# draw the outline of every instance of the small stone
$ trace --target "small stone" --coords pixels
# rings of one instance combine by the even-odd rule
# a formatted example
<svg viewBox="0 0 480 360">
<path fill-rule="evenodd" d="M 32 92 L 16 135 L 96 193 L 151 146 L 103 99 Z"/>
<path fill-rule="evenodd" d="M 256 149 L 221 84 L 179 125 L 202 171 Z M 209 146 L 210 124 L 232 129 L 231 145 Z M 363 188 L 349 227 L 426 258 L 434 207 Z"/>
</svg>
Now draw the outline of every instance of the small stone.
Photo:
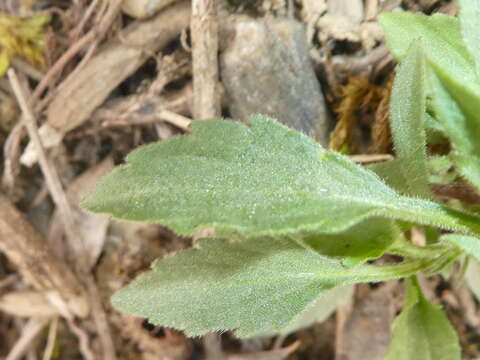
<svg viewBox="0 0 480 360">
<path fill-rule="evenodd" d="M 245 119 L 252 114 L 264 114 L 275 118 L 284 124 L 315 138 L 323 145 L 327 145 L 330 125 L 323 95 L 308 55 L 308 47 L 306 43 L 304 27 L 296 21 L 283 18 L 270 18 L 259 20 L 236 16 L 223 35 L 226 43 L 220 57 L 221 76 L 228 100 L 231 117 L 238 119 Z"/>
</svg>

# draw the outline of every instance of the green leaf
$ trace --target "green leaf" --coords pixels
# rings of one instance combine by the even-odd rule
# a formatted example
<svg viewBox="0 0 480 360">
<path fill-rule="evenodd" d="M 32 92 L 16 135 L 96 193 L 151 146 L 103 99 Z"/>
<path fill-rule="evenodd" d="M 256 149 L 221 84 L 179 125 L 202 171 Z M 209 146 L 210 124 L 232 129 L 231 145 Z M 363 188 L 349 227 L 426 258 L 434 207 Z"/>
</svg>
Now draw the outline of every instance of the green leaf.
<svg viewBox="0 0 480 360">
<path fill-rule="evenodd" d="M 249 236 L 293 234 L 301 232 L 339 232 L 368 217 L 383 216 L 432 225 L 467 233 L 480 231 L 479 217 L 444 207 L 432 202 L 399 196 L 373 173 L 364 169 L 338 153 L 326 151 L 311 139 L 272 120 L 261 116 L 251 117 L 251 127 L 236 122 L 221 120 L 202 121 L 194 124 L 192 136 L 182 136 L 143 147 L 131 153 L 127 158 L 127 164 L 116 168 L 99 183 L 93 193 L 81 205 L 94 212 L 108 213 L 121 219 L 159 223 L 170 227 L 179 234 L 190 235 L 205 227 L 215 227 L 217 235 L 230 235 L 234 232 Z"/>
<path fill-rule="evenodd" d="M 448 156 L 433 156 L 428 159 L 427 167 L 428 165 L 429 179 L 429 183 L 446 184 L 456 181 L 455 180 L 458 176 L 457 172 L 453 168 L 453 164 L 451 158 Z"/>
<path fill-rule="evenodd" d="M 400 193 L 408 193 L 409 190 L 400 169 L 401 167 L 399 159 L 398 158 L 393 160 L 384 162 L 376 163 L 367 166 L 367 168 L 377 174 L 387 185 L 391 187 L 395 190 Z"/>
<path fill-rule="evenodd" d="M 283 238 L 257 238 L 234 242 L 211 238 L 197 242 L 197 248 L 186 250 L 154 263 L 151 271 L 139 277 L 131 284 L 113 296 L 112 303 L 119 310 L 137 316 L 146 317 L 154 324 L 185 330 L 189 336 L 197 336 L 210 331 L 237 330 L 236 335 L 244 338 L 281 330 L 306 308 L 313 305 L 323 293 L 335 287 L 361 282 L 373 282 L 408 276 L 433 263 L 419 260 L 384 266 L 362 265 L 347 269 L 339 263 L 307 249 L 295 241 Z"/>
<path fill-rule="evenodd" d="M 459 0 L 460 11 L 459 14 L 459 20 L 461 25 L 463 40 L 475 60 L 477 72 L 477 76 L 480 76 L 480 33 L 478 21 L 480 17 L 480 2 L 477 0 Z"/>
<path fill-rule="evenodd" d="M 480 261 L 480 238 L 471 237 L 457 234 L 448 234 L 441 237 L 441 240 L 446 241 L 453 244 L 459 248 L 464 252 L 474 257 L 478 261 Z"/>
<path fill-rule="evenodd" d="M 389 113 L 389 117 L 395 151 L 397 155 L 397 165 L 405 187 L 408 191 L 406 195 L 416 196 L 430 199 L 432 195 L 428 186 L 426 145 L 425 122 L 426 100 L 426 84 L 425 63 L 423 51 L 422 40 L 417 41 L 412 43 L 406 55 L 397 68 L 397 72 L 393 85 Z"/>
<path fill-rule="evenodd" d="M 436 119 L 429 113 L 430 107 L 429 109 L 429 104 L 427 101 L 427 111 L 425 115 L 425 127 L 427 139 L 427 144 L 438 144 L 445 140 L 445 134 L 444 130 L 437 119 Z"/>
<path fill-rule="evenodd" d="M 459 21 L 455 18 L 439 14 L 431 16 L 407 13 L 386 13 L 381 15 L 380 20 L 385 30 L 387 43 L 394 55 L 401 60 L 405 56 L 409 45 L 420 37 L 423 39 L 425 57 L 429 68 L 435 71 L 429 71 L 429 89 L 435 116 L 450 140 L 455 150 L 453 160 L 463 176 L 480 189 L 480 144 L 477 140 L 480 136 L 480 85 L 475 69 L 475 64 L 469 51 L 463 42 Z"/>
<path fill-rule="evenodd" d="M 381 257 L 388 249 L 401 235 L 399 228 L 393 221 L 381 218 L 370 218 L 340 233 L 328 234 L 313 234 L 303 235 L 301 242 L 313 250 L 323 255 L 340 260 L 344 266 L 353 266 L 371 259 L 375 259 Z"/>
<path fill-rule="evenodd" d="M 438 14 L 430 16 L 405 12 L 401 13 L 384 13 L 380 15 L 379 19 L 384 29 L 388 47 L 397 59 L 404 59 L 411 44 L 421 38 L 424 46 L 423 50 L 428 64 L 444 71 L 452 81 L 464 87 L 473 94 L 480 95 L 480 86 L 477 81 L 473 59 L 463 43 L 459 23 L 456 18 Z"/>
<path fill-rule="evenodd" d="M 401 314 L 394 320 L 392 331 L 392 339 L 388 353 L 384 360 L 461 360 L 461 353 L 457 336 L 444 313 L 439 307 L 432 304 L 425 299 L 417 284 L 408 279 L 407 284 L 408 290 L 405 307 Z"/>
<path fill-rule="evenodd" d="M 430 71 L 429 78 L 433 94 L 431 104 L 437 118 L 447 134 L 453 147 L 453 152 L 451 158 L 461 174 L 480 190 L 480 143 L 478 140 L 480 136 L 480 105 L 478 108 L 478 113 L 469 117 L 467 113 L 461 108 L 461 104 L 454 99 L 448 88 L 444 86 L 439 78 L 439 72 Z M 444 77 L 444 82 L 449 80 Z M 480 101 L 480 96 L 477 100 Z"/>
<path fill-rule="evenodd" d="M 330 290 L 326 291 L 299 314 L 285 327 L 278 331 L 259 335 L 263 337 L 278 335 L 286 335 L 311 326 L 316 323 L 320 323 L 326 321 L 335 311 L 337 307 L 345 303 L 350 299 L 351 299 L 354 293 L 354 284 L 341 287 L 337 287 Z"/>
</svg>

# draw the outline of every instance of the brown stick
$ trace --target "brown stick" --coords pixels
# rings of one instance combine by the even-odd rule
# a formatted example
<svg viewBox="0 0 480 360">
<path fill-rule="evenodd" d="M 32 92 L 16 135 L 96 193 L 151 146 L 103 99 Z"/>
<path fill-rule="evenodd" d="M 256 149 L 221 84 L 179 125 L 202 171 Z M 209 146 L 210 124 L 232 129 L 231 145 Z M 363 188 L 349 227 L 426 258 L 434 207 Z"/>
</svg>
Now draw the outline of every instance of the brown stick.
<svg viewBox="0 0 480 360">
<path fill-rule="evenodd" d="M 66 232 L 71 242 L 70 245 L 75 252 L 79 256 L 77 268 L 82 268 L 85 261 L 82 257 L 84 253 L 80 235 L 77 233 L 70 207 L 66 196 L 63 190 L 62 185 L 58 176 L 49 162 L 42 144 L 38 131 L 35 118 L 24 96 L 24 92 L 21 88 L 15 73 L 11 68 L 8 72 L 9 80 L 23 114 L 24 123 L 27 129 L 30 138 L 34 145 L 39 158 L 40 165 L 48 187 L 55 203 L 59 208 L 64 217 Z"/>
<path fill-rule="evenodd" d="M 30 348 L 31 344 L 37 336 L 39 336 L 44 327 L 48 324 L 48 319 L 44 318 L 31 318 L 27 323 L 22 330 L 22 334 L 19 339 L 9 353 L 5 360 L 20 360 L 27 352 Z"/>
<path fill-rule="evenodd" d="M 220 114 L 220 103 L 217 95 L 218 77 L 218 25 L 216 15 L 216 0 L 192 0 L 192 7 L 191 28 L 192 46 L 193 85 L 194 101 L 194 119 L 198 120 L 218 117 Z"/>
<path fill-rule="evenodd" d="M 25 280 L 38 290 L 45 291 L 56 291 L 75 315 L 84 317 L 88 312 L 88 304 L 83 287 L 65 262 L 53 256 L 45 239 L 15 207 L 7 198 L 0 194 L 0 249 L 18 268 Z"/>
<path fill-rule="evenodd" d="M 41 168 L 43 173 L 50 193 L 56 205 L 62 214 L 66 233 L 69 241 L 70 248 L 75 251 L 77 258 L 76 269 L 82 276 L 85 281 L 92 308 L 92 313 L 100 340 L 104 351 L 103 359 L 110 360 L 116 360 L 115 350 L 104 310 L 101 303 L 94 279 L 89 272 L 88 259 L 82 237 L 74 221 L 72 210 L 69 204 L 58 175 L 55 169 L 49 162 L 41 141 L 35 119 L 24 94 L 21 88 L 14 70 L 10 68 L 8 75 L 11 85 L 23 114 L 26 128 L 38 154 Z"/>
</svg>

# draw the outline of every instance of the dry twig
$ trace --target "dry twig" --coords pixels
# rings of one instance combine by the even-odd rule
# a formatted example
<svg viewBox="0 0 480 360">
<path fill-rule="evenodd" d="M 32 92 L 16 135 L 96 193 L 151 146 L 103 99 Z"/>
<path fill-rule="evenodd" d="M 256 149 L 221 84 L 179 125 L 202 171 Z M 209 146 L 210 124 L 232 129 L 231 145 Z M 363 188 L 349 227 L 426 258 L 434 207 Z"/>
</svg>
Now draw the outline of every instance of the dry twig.
<svg viewBox="0 0 480 360">
<path fill-rule="evenodd" d="M 218 79 L 218 25 L 216 15 L 216 0 L 192 0 L 192 7 L 191 26 L 192 48 L 193 83 L 194 101 L 194 119 L 198 120 L 218 117 L 220 114 L 220 106 L 217 95 Z"/>
<path fill-rule="evenodd" d="M 48 323 L 48 318 L 31 318 L 27 323 L 23 329 L 20 337 L 11 350 L 5 360 L 19 360 L 25 355 L 29 348 L 32 342 L 40 333 Z"/>
<path fill-rule="evenodd" d="M 88 260 L 81 235 L 75 224 L 72 210 L 69 204 L 58 175 L 55 169 L 49 162 L 41 141 L 35 119 L 18 81 L 15 73 L 12 69 L 8 71 L 8 76 L 23 114 L 26 128 L 38 154 L 41 168 L 51 195 L 62 214 L 65 227 L 65 231 L 71 248 L 75 251 L 78 261 L 76 265 L 78 273 L 82 275 L 86 284 L 92 307 L 92 312 L 93 318 L 97 327 L 97 331 L 104 350 L 104 359 L 111 360 L 116 359 L 115 351 L 105 314 L 98 293 L 94 280 L 88 270 Z"/>
<path fill-rule="evenodd" d="M 47 344 L 44 351 L 43 360 L 50 360 L 52 357 L 55 347 L 55 343 L 57 335 L 59 318 L 58 317 L 54 317 L 51 321 L 49 329 L 49 331 L 47 339 Z"/>
</svg>

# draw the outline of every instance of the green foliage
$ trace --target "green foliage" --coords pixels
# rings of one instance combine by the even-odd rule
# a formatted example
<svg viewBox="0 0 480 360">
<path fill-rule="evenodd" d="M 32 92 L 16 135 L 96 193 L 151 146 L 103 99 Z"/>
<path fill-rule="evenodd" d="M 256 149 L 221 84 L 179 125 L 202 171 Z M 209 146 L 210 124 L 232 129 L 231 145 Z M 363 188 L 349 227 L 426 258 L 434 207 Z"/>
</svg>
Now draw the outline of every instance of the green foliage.
<svg viewBox="0 0 480 360">
<path fill-rule="evenodd" d="M 214 120 L 195 123 L 191 136 L 183 136 L 139 148 L 127 156 L 127 164 L 117 168 L 103 179 L 82 205 L 91 211 L 111 214 L 120 219 L 155 222 L 168 226 L 181 235 L 191 235 L 204 227 L 215 227 L 217 236 L 227 236 L 234 232 L 245 236 L 282 235 L 304 232 L 317 232 L 328 233 L 342 231 L 370 216 L 385 216 L 470 233 L 480 231 L 479 217 L 447 208 L 432 202 L 400 196 L 376 176 L 338 153 L 325 150 L 311 139 L 263 116 L 251 117 L 250 127 L 232 121 Z"/>
<path fill-rule="evenodd" d="M 478 21 L 480 17 L 480 2 L 475 0 L 459 0 L 460 11 L 459 18 L 462 30 L 463 39 L 473 58 L 476 64 L 477 76 L 480 76 L 480 46 L 478 25 Z"/>
<path fill-rule="evenodd" d="M 344 266 L 353 266 L 371 259 L 376 259 L 383 255 L 401 236 L 401 232 L 398 226 L 391 220 L 379 218 L 370 218 L 342 232 L 331 234 L 303 234 L 298 241 L 321 254 L 329 257 L 341 261 Z"/>
<path fill-rule="evenodd" d="M 477 74 L 479 54 L 477 20 L 480 3 L 460 0 L 460 20 L 442 15 L 427 16 L 408 13 L 383 14 L 381 18 L 388 44 L 396 57 L 401 60 L 393 87 L 390 109 L 390 121 L 397 159 L 364 169 L 336 152 L 325 150 L 311 139 L 264 116 L 252 116 L 248 125 L 226 120 L 213 120 L 194 123 L 191 135 L 178 137 L 137 149 L 127 157 L 127 162 L 105 177 L 82 205 L 92 211 L 110 214 L 121 219 L 152 222 L 168 226 L 181 235 L 193 235 L 203 228 L 214 227 L 215 238 L 199 240 L 193 248 L 155 262 L 151 270 L 117 293 L 112 300 L 113 306 L 127 313 L 148 318 L 152 323 L 184 330 L 191 337 L 211 331 L 231 330 L 243 337 L 285 334 L 327 317 L 340 299 L 351 296 L 352 284 L 407 278 L 408 293 L 404 309 L 394 322 L 392 343 L 385 360 L 460 360 L 459 341 L 442 310 L 426 300 L 413 276 L 421 270 L 427 275 L 439 274 L 463 254 L 469 255 L 478 272 L 480 257 L 480 216 L 463 211 L 460 203 L 454 209 L 436 201 L 430 190 L 430 183 L 448 183 L 462 176 L 480 189 L 480 85 Z M 450 141 L 453 151 L 446 156 L 427 157 L 427 141 L 444 137 Z M 428 246 L 413 246 L 408 237 L 408 229 L 424 225 Z M 379 258 L 385 254 L 399 255 L 403 260 L 387 265 L 372 265 L 365 262 Z M 470 286 L 479 294 L 480 285 L 469 280 Z"/>
<path fill-rule="evenodd" d="M 480 261 L 480 241 L 478 238 L 460 235 L 458 234 L 448 234 L 441 237 L 441 240 L 449 242 L 453 244 L 458 247 L 467 254 L 472 256 L 478 261 Z"/>
<path fill-rule="evenodd" d="M 478 18 L 474 19 L 475 14 L 478 9 L 478 1 L 467 1 L 461 1 L 462 9 L 460 22 L 455 18 L 439 14 L 429 16 L 407 13 L 389 13 L 381 15 L 380 20 L 385 29 L 387 42 L 393 54 L 400 59 L 405 58 L 409 45 L 421 38 L 423 41 L 425 58 L 427 62 L 428 88 L 431 101 L 430 106 L 434 116 L 453 145 L 454 151 L 452 158 L 460 173 L 475 186 L 480 189 L 480 143 L 478 139 L 480 135 L 480 83 L 476 71 L 476 65 L 474 59 L 478 59 L 479 29 L 474 23 Z M 465 38 L 465 43 L 462 37 L 462 31 Z"/>
<path fill-rule="evenodd" d="M 206 239 L 198 242 L 197 248 L 183 251 L 176 255 L 156 262 L 151 271 L 140 277 L 113 297 L 112 302 L 115 307 L 125 312 L 148 318 L 151 323 L 184 330 L 190 336 L 197 336 L 213 330 L 236 330 L 236 336 L 248 337 L 281 329 L 288 325 L 292 320 L 326 291 L 335 287 L 361 282 L 380 281 L 408 276 L 431 265 L 430 261 L 414 260 L 392 265 L 377 266 L 373 265 L 359 265 L 349 269 L 335 261 L 305 248 L 294 241 L 284 238 L 255 238 L 231 243 L 222 239 Z"/>
<path fill-rule="evenodd" d="M 458 168 L 459 172 L 463 175 L 473 184 L 480 189 L 480 145 L 478 141 L 478 136 L 480 136 L 480 118 L 476 115 L 469 118 L 461 108 L 460 104 L 456 102 L 438 76 L 432 71 L 430 74 L 430 81 L 432 88 L 436 95 L 432 98 L 431 105 L 442 126 L 448 135 L 453 147 L 455 151 L 451 154 L 451 158 Z"/>
<path fill-rule="evenodd" d="M 390 123 L 397 160 L 398 172 L 408 195 L 430 198 L 431 194 L 428 185 L 426 143 L 425 123 L 426 97 L 426 70 L 421 38 L 417 41 L 413 43 L 399 66 L 392 90 L 392 99 L 390 105 Z"/>
<path fill-rule="evenodd" d="M 457 172 L 453 168 L 452 159 L 448 156 L 433 156 L 428 159 L 427 165 L 429 176 L 429 182 L 432 183 L 446 184 L 454 181 L 458 176 Z"/>
<path fill-rule="evenodd" d="M 348 285 L 341 287 L 336 287 L 323 293 L 320 297 L 306 308 L 303 312 L 298 315 L 285 327 L 277 331 L 266 334 L 271 336 L 279 334 L 280 335 L 287 335 L 295 331 L 311 326 L 311 325 L 325 321 L 338 307 L 352 298 L 354 294 L 354 285 Z"/>
<path fill-rule="evenodd" d="M 407 297 L 403 312 L 393 322 L 392 341 L 387 355 L 384 360 L 461 360 L 461 354 L 457 336 L 442 310 L 425 299 L 416 280 L 410 279 L 407 282 Z"/>
</svg>

